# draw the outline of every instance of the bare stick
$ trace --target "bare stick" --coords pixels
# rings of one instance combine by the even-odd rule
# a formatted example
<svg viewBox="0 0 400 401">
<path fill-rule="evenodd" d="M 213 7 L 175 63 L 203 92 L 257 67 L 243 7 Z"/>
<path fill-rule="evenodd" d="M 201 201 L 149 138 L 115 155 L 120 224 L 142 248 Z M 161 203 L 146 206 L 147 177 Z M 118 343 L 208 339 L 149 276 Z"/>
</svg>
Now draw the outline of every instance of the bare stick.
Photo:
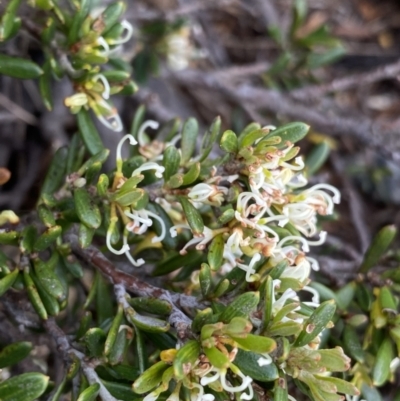
<svg viewBox="0 0 400 401">
<path fill-rule="evenodd" d="M 378 68 L 370 72 L 355 74 L 347 77 L 336 79 L 329 83 L 320 85 L 314 85 L 291 91 L 290 96 L 295 99 L 316 99 L 326 94 L 326 93 L 344 91 L 376 82 L 383 79 L 394 78 L 398 77 L 400 73 L 400 60 L 395 63 L 389 64 Z"/>
</svg>

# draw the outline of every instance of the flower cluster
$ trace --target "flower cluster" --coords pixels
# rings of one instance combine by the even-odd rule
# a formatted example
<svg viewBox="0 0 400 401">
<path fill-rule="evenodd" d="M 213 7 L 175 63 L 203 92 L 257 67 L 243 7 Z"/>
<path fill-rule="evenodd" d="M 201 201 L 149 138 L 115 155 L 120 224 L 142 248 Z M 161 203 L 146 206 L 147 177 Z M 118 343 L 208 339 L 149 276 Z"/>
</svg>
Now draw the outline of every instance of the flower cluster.
<svg viewBox="0 0 400 401">
<path fill-rule="evenodd" d="M 321 304 L 318 292 L 308 285 L 311 269 L 318 270 L 318 262 L 307 255 L 311 247 L 323 244 L 326 234 L 317 230 L 317 215 L 333 214 L 333 205 L 340 202 L 340 195 L 336 188 L 326 184 L 319 184 L 303 189 L 307 182 L 303 173 L 304 163 L 297 155 L 298 150 L 288 140 L 281 147 L 274 146 L 282 142 L 273 136 L 273 127 L 260 129 L 263 136 L 239 150 L 236 156 L 239 168 L 235 174 L 219 175 L 216 166 L 210 166 L 208 179 L 193 181 L 193 174 L 200 174 L 196 157 L 183 159 L 185 150 L 175 146 L 186 141 L 185 131 L 163 144 L 147 137 L 146 128 L 158 129 L 158 123 L 148 120 L 138 129 L 137 140 L 130 135 L 124 136 L 117 148 L 117 168 L 112 186 L 110 224 L 107 235 L 107 245 L 112 252 L 126 255 L 135 266 L 145 263 L 142 259 L 136 260 L 131 257 L 128 242 L 129 233 L 144 234 L 152 224 L 152 219 L 157 219 L 162 227 L 161 234 L 152 238 L 152 242 L 162 241 L 167 235 L 182 240 L 190 231 L 193 236 L 180 249 L 180 254 L 185 255 L 190 247 L 208 252 L 214 275 L 222 276 L 236 268 L 244 272 L 245 281 L 254 285 L 267 294 L 268 300 L 263 312 L 255 312 L 260 301 L 259 292 L 250 292 L 241 295 L 221 314 L 203 310 L 200 341 L 192 340 L 160 354 L 161 361 L 143 374 L 134 384 L 134 390 L 140 394 L 149 392 L 144 401 L 154 401 L 166 390 L 172 391 L 168 399 L 178 400 L 183 387 L 191 393 L 191 399 L 213 401 L 215 392 L 238 393 L 241 400 L 251 400 L 254 394 L 253 378 L 241 370 L 241 358 L 252 358 L 260 370 L 272 373 L 269 380 L 278 380 L 278 370 L 307 384 L 314 394 L 324 381 L 324 373 L 348 370 L 350 362 L 341 349 L 318 351 L 322 329 L 313 334 L 315 325 L 309 320 L 313 313 L 322 313 L 328 316 L 324 327 L 329 327 L 334 308 L 330 302 Z M 179 160 L 172 175 L 161 186 L 156 201 L 169 217 L 169 233 L 162 218 L 146 209 L 147 198 L 143 189 L 135 187 L 143 180 L 143 170 L 154 170 L 156 179 L 165 178 L 170 161 Z M 129 178 L 124 176 L 121 148 L 125 139 L 138 146 L 138 152 L 146 161 L 134 170 Z M 357 395 L 357 389 L 350 385 L 346 390 L 336 389 L 344 384 L 330 377 L 323 391 L 339 400 L 337 391 Z M 111 245 L 118 213 L 124 225 L 123 246 L 118 252 Z M 297 347 L 283 353 L 277 350 L 277 341 L 288 341 L 297 341 Z M 145 385 L 147 376 L 159 374 L 158 386 L 154 378 L 152 389 Z M 312 300 L 301 302 L 298 291 L 309 291 Z M 214 208 L 221 209 L 222 215 L 218 222 L 210 217 Z M 200 284 L 199 271 L 192 273 L 192 287 Z M 183 183 L 185 179 L 195 182 L 175 190 L 176 183 Z M 249 320 L 243 318 L 241 308 L 249 314 Z M 279 273 L 268 274 L 281 265 Z M 217 254 L 221 255 L 218 263 L 212 258 Z M 202 222 L 203 216 L 211 222 L 206 225 Z M 338 361 L 331 367 L 329 361 Z"/>
<path fill-rule="evenodd" d="M 119 132 L 123 129 L 122 122 L 116 109 L 110 102 L 110 96 L 123 91 L 127 93 L 136 91 L 136 86 L 130 79 L 130 73 L 122 70 L 116 71 L 108 69 L 102 71 L 100 66 L 107 63 L 111 57 L 117 53 L 120 46 L 130 40 L 134 31 L 132 25 L 126 20 L 109 25 L 107 20 L 111 19 L 115 20 L 124 11 L 124 7 L 117 3 L 110 6 L 96 16 L 92 14 L 86 17 L 80 29 L 80 39 L 70 45 L 71 61 L 85 71 L 74 80 L 75 94 L 65 99 L 65 105 L 70 108 L 72 113 L 78 113 L 83 108 L 92 110 L 101 123 L 111 130 Z"/>
</svg>

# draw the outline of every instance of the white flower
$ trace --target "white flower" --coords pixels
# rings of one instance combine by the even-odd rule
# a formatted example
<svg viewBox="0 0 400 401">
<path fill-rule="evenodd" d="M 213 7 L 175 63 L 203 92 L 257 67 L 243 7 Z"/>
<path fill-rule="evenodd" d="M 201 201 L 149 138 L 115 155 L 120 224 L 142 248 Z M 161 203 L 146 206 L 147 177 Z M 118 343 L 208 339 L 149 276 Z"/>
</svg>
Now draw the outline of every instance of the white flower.
<svg viewBox="0 0 400 401">
<path fill-rule="evenodd" d="M 134 31 L 132 24 L 130 24 L 127 20 L 123 20 L 120 24 L 124 29 L 122 33 L 120 38 L 114 39 L 107 39 L 108 43 L 111 45 L 119 45 L 127 42 L 132 38 Z"/>
<path fill-rule="evenodd" d="M 155 175 L 157 178 L 161 178 L 164 176 L 162 175 L 165 170 L 165 167 L 161 166 L 154 162 L 147 162 L 145 163 L 144 163 L 132 172 L 132 176 L 139 175 L 142 171 L 149 170 L 155 170 Z"/>
<path fill-rule="evenodd" d="M 159 125 L 160 124 L 156 121 L 152 120 L 146 120 L 140 127 L 138 131 L 137 138 L 138 142 L 141 147 L 146 145 L 149 141 L 149 140 L 145 132 L 146 128 L 158 129 Z"/>
<path fill-rule="evenodd" d="M 212 230 L 205 226 L 204 227 L 203 233 L 199 234 L 194 234 L 194 237 L 181 249 L 180 254 L 183 255 L 187 253 L 186 249 L 190 246 L 196 244 L 196 250 L 204 250 L 208 242 L 212 240 L 214 236 L 221 232 L 221 230 Z M 179 225 L 176 225 L 170 228 L 170 233 L 172 237 L 177 237 L 177 228 L 182 228 L 191 229 L 190 226 L 183 224 Z"/>
<path fill-rule="evenodd" d="M 94 82 L 101 81 L 104 87 L 104 90 L 102 94 L 102 97 L 107 100 L 110 96 L 110 86 L 108 81 L 104 75 L 102 74 L 96 74 L 90 79 Z"/>
<path fill-rule="evenodd" d="M 251 384 L 253 380 L 251 377 L 243 375 L 243 374 L 235 365 L 231 365 L 231 370 L 238 376 L 242 379 L 242 384 L 234 387 L 229 385 L 226 380 L 226 375 L 227 373 L 226 369 L 218 369 L 213 367 L 212 371 L 217 372 L 212 376 L 205 376 L 200 379 L 200 384 L 204 386 L 209 384 L 215 381 L 219 380 L 224 390 L 230 393 L 243 392 L 246 388 L 249 390 L 249 394 L 243 393 L 241 394 L 240 399 L 247 400 L 251 400 L 254 394 L 253 389 Z"/>
<path fill-rule="evenodd" d="M 257 361 L 257 362 L 260 367 L 270 365 L 272 362 L 272 358 L 268 355 L 263 356 L 265 357 L 260 357 Z"/>
<path fill-rule="evenodd" d="M 117 171 L 121 171 L 122 169 L 122 162 L 123 164 L 122 156 L 121 152 L 123 143 L 128 139 L 131 145 L 136 145 L 137 143 L 136 139 L 130 134 L 128 134 L 124 136 L 121 139 L 118 143 L 116 153 L 116 161 Z"/>
<path fill-rule="evenodd" d="M 205 183 L 199 183 L 192 188 L 188 194 L 188 197 L 193 200 L 193 201 L 216 206 L 220 206 L 224 200 L 224 195 L 228 195 L 228 189 L 224 187 L 220 186 L 212 185 Z"/>
<path fill-rule="evenodd" d="M 253 267 L 261 259 L 261 255 L 257 252 L 252 258 L 248 266 L 244 264 L 240 263 L 236 263 L 238 267 L 246 272 L 246 281 L 248 282 L 252 282 L 256 280 L 257 276 L 254 276 L 256 272 Z"/>
</svg>

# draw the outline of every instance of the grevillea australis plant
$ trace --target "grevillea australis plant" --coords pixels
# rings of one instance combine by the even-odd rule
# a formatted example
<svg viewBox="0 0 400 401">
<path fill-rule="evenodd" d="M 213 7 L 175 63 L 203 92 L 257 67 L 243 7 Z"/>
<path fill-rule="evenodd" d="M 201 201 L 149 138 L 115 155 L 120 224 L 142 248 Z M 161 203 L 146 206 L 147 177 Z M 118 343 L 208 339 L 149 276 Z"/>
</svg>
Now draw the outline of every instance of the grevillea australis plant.
<svg viewBox="0 0 400 401">
<path fill-rule="evenodd" d="M 112 3 L 103 10 L 94 10 L 90 1 L 71 1 L 72 12 L 63 10 L 55 1 L 35 1 L 30 4 L 50 17 L 40 36 L 46 52 L 43 70 L 30 61 L 0 54 L 0 71 L 18 78 L 39 78 L 42 97 L 50 109 L 49 79 L 58 73 L 71 79 L 71 94 L 64 102 L 77 117 L 79 132 L 71 138 L 70 144 L 57 150 L 42 185 L 35 211 L 27 215 L 14 210 L 0 211 L 0 297 L 26 335 L 0 349 L 0 401 L 58 400 L 64 398 L 75 400 L 184 400 L 199 401 L 228 400 L 303 400 L 326 401 L 379 399 L 377 388 L 392 380 L 399 365 L 400 330 L 398 288 L 399 277 L 395 269 L 374 277 L 370 271 L 386 252 L 397 231 L 391 225 L 380 230 L 361 263 L 359 276 L 336 293 L 315 280 L 320 266 L 312 251 L 323 247 L 328 233 L 322 229 L 323 220 L 333 218 L 335 205 L 341 202 L 339 190 L 327 183 L 309 183 L 309 174 L 322 159 L 316 152 L 306 162 L 297 143 L 305 137 L 310 127 L 298 121 L 276 127 L 252 122 L 239 132 L 223 130 L 218 116 L 203 134 L 196 119 L 174 119 L 162 125 L 155 121 L 145 120 L 146 108 L 138 107 L 129 133 L 110 102 L 111 94 L 134 92 L 135 86 L 117 51 L 136 31 L 123 17 L 124 4 Z M 51 336 L 66 366 L 62 377 L 52 377 L 51 368 L 35 358 L 37 370 L 15 375 L 11 367 L 28 357 L 34 346 L 29 336 L 34 332 Z M 9 40 L 18 30 L 21 22 L 16 13 L 21 2 L 12 0 L 0 22 L 0 40 Z M 122 134 L 115 150 L 105 148 L 88 114 L 90 109 L 106 127 Z M 103 164 L 111 157 L 114 168 L 107 171 Z M 29 23 L 24 27 L 34 35 L 38 28 Z M 0 176 L 1 185 L 8 180 Z"/>
<path fill-rule="evenodd" d="M 19 231 L 2 230 L 1 241 L 19 246 L 21 253 L 23 283 L 38 314 L 47 324 L 67 306 L 67 279 L 79 280 L 83 273 L 76 256 L 97 267 L 112 280 L 118 309 L 116 317 L 94 329 L 85 318 L 76 335 L 83 349 L 66 351 L 72 356 L 85 352 L 105 366 L 115 366 L 126 360 L 130 341 L 143 333 L 152 333 L 153 346 L 163 339 L 159 352 L 149 367 L 141 350 L 142 365 L 136 374 L 132 374 L 133 392 L 151 401 L 166 396 L 170 399 L 186 397 L 196 400 L 232 397 L 251 401 L 260 392 L 281 399 L 292 398 L 291 386 L 295 383 L 315 399 L 343 399 L 341 394 L 358 395 L 358 388 L 336 375 L 350 369 L 350 360 L 340 347 L 330 348 L 320 347 L 322 332 L 333 325 L 335 306 L 333 299 L 321 303 L 318 291 L 309 286 L 311 271 L 320 269 L 317 260 L 309 256 L 310 248 L 324 244 L 326 233 L 318 228 L 318 216 L 331 215 L 340 198 L 339 190 L 327 184 L 307 185 L 303 160 L 295 143 L 306 135 L 309 127 L 302 123 L 292 123 L 279 127 L 250 124 L 238 135 L 229 129 L 220 135 L 220 119 L 216 118 L 205 134 L 197 152 L 198 123 L 191 117 L 179 128 L 176 123 L 165 126 L 166 140 L 151 139 L 147 131 L 160 129 L 156 121 L 140 122 L 143 112 L 141 108 L 136 116 L 133 132 L 122 137 L 115 154 L 115 170 L 100 174 L 100 167 L 110 153 L 105 149 L 68 171 L 68 164 L 79 146 L 59 149 L 44 183 L 38 207 L 39 227 L 28 226 Z M 172 278 L 171 290 L 159 289 L 134 278 L 145 265 L 153 265 L 153 275 Z M 104 252 L 129 261 L 135 270 L 132 276 L 118 271 L 91 243 L 104 244 Z M 83 308 L 88 309 L 95 293 L 102 297 L 102 280 L 98 275 Z M 14 222 L 17 217 L 10 211 L 2 214 L 3 220 Z M 122 158 L 123 147 L 130 147 L 134 155 L 127 159 Z M 14 271 L 5 276 L 17 279 Z M 185 296 L 173 290 L 185 289 Z M 219 141 L 219 151 L 213 147 Z"/>
</svg>

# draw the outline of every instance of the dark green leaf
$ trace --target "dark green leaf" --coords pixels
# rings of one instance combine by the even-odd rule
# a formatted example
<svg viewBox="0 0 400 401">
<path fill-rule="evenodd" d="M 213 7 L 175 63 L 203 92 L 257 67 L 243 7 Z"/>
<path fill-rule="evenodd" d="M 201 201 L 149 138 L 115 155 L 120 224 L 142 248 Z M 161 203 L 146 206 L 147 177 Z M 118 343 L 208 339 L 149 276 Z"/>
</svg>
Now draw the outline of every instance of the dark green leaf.
<svg viewBox="0 0 400 401">
<path fill-rule="evenodd" d="M 0 401 L 34 401 L 42 395 L 47 388 L 49 377 L 37 372 L 32 372 L 30 373 L 25 373 L 11 378 L 0 383 Z"/>
<path fill-rule="evenodd" d="M 198 121 L 194 118 L 189 118 L 184 124 L 182 130 L 181 148 L 182 156 L 182 160 L 184 164 L 189 161 L 195 149 L 198 132 Z"/>
<path fill-rule="evenodd" d="M 269 382 L 278 379 L 278 369 L 274 363 L 267 364 L 269 365 L 260 366 L 258 362 L 259 360 L 264 358 L 263 356 L 254 352 L 238 349 L 238 352 L 235 358 L 234 363 L 245 375 L 249 376 L 255 380 L 263 382 Z"/>
<path fill-rule="evenodd" d="M 192 229 L 193 233 L 198 235 L 202 233 L 204 229 L 204 225 L 203 220 L 199 212 L 192 204 L 188 199 L 180 195 L 179 200 L 182 206 L 187 220 L 191 229 Z"/>
<path fill-rule="evenodd" d="M 104 146 L 97 130 L 90 116 L 88 111 L 82 108 L 77 114 L 77 118 L 79 130 L 79 133 L 87 149 L 91 155 L 95 155 L 104 149 Z"/>
<path fill-rule="evenodd" d="M 299 335 L 295 341 L 294 346 L 299 347 L 305 346 L 315 338 L 326 326 L 333 318 L 336 307 L 335 302 L 332 300 L 324 302 L 319 306 L 305 323 L 305 327 Z"/>
<path fill-rule="evenodd" d="M 389 225 L 382 228 L 377 234 L 374 238 L 364 257 L 363 261 L 360 268 L 360 272 L 364 273 L 368 272 L 371 268 L 375 266 L 376 264 L 386 251 L 392 242 L 396 235 L 397 231 L 396 227 L 393 225 Z"/>
<path fill-rule="evenodd" d="M 0 53 L 0 74 L 7 75 L 15 78 L 22 79 L 32 79 L 39 78 L 43 74 L 43 70 L 36 64 L 26 59 L 8 56 Z"/>
<path fill-rule="evenodd" d="M 31 342 L 16 342 L 7 346 L 1 350 L 0 355 L 0 368 L 4 368 L 8 366 L 12 366 L 19 362 L 28 356 L 32 350 L 33 346 Z"/>
<path fill-rule="evenodd" d="M 237 153 L 238 149 L 238 139 L 236 135 L 233 131 L 229 130 L 228 130 L 223 133 L 220 143 L 220 147 L 225 151 L 229 153 Z"/>
</svg>

